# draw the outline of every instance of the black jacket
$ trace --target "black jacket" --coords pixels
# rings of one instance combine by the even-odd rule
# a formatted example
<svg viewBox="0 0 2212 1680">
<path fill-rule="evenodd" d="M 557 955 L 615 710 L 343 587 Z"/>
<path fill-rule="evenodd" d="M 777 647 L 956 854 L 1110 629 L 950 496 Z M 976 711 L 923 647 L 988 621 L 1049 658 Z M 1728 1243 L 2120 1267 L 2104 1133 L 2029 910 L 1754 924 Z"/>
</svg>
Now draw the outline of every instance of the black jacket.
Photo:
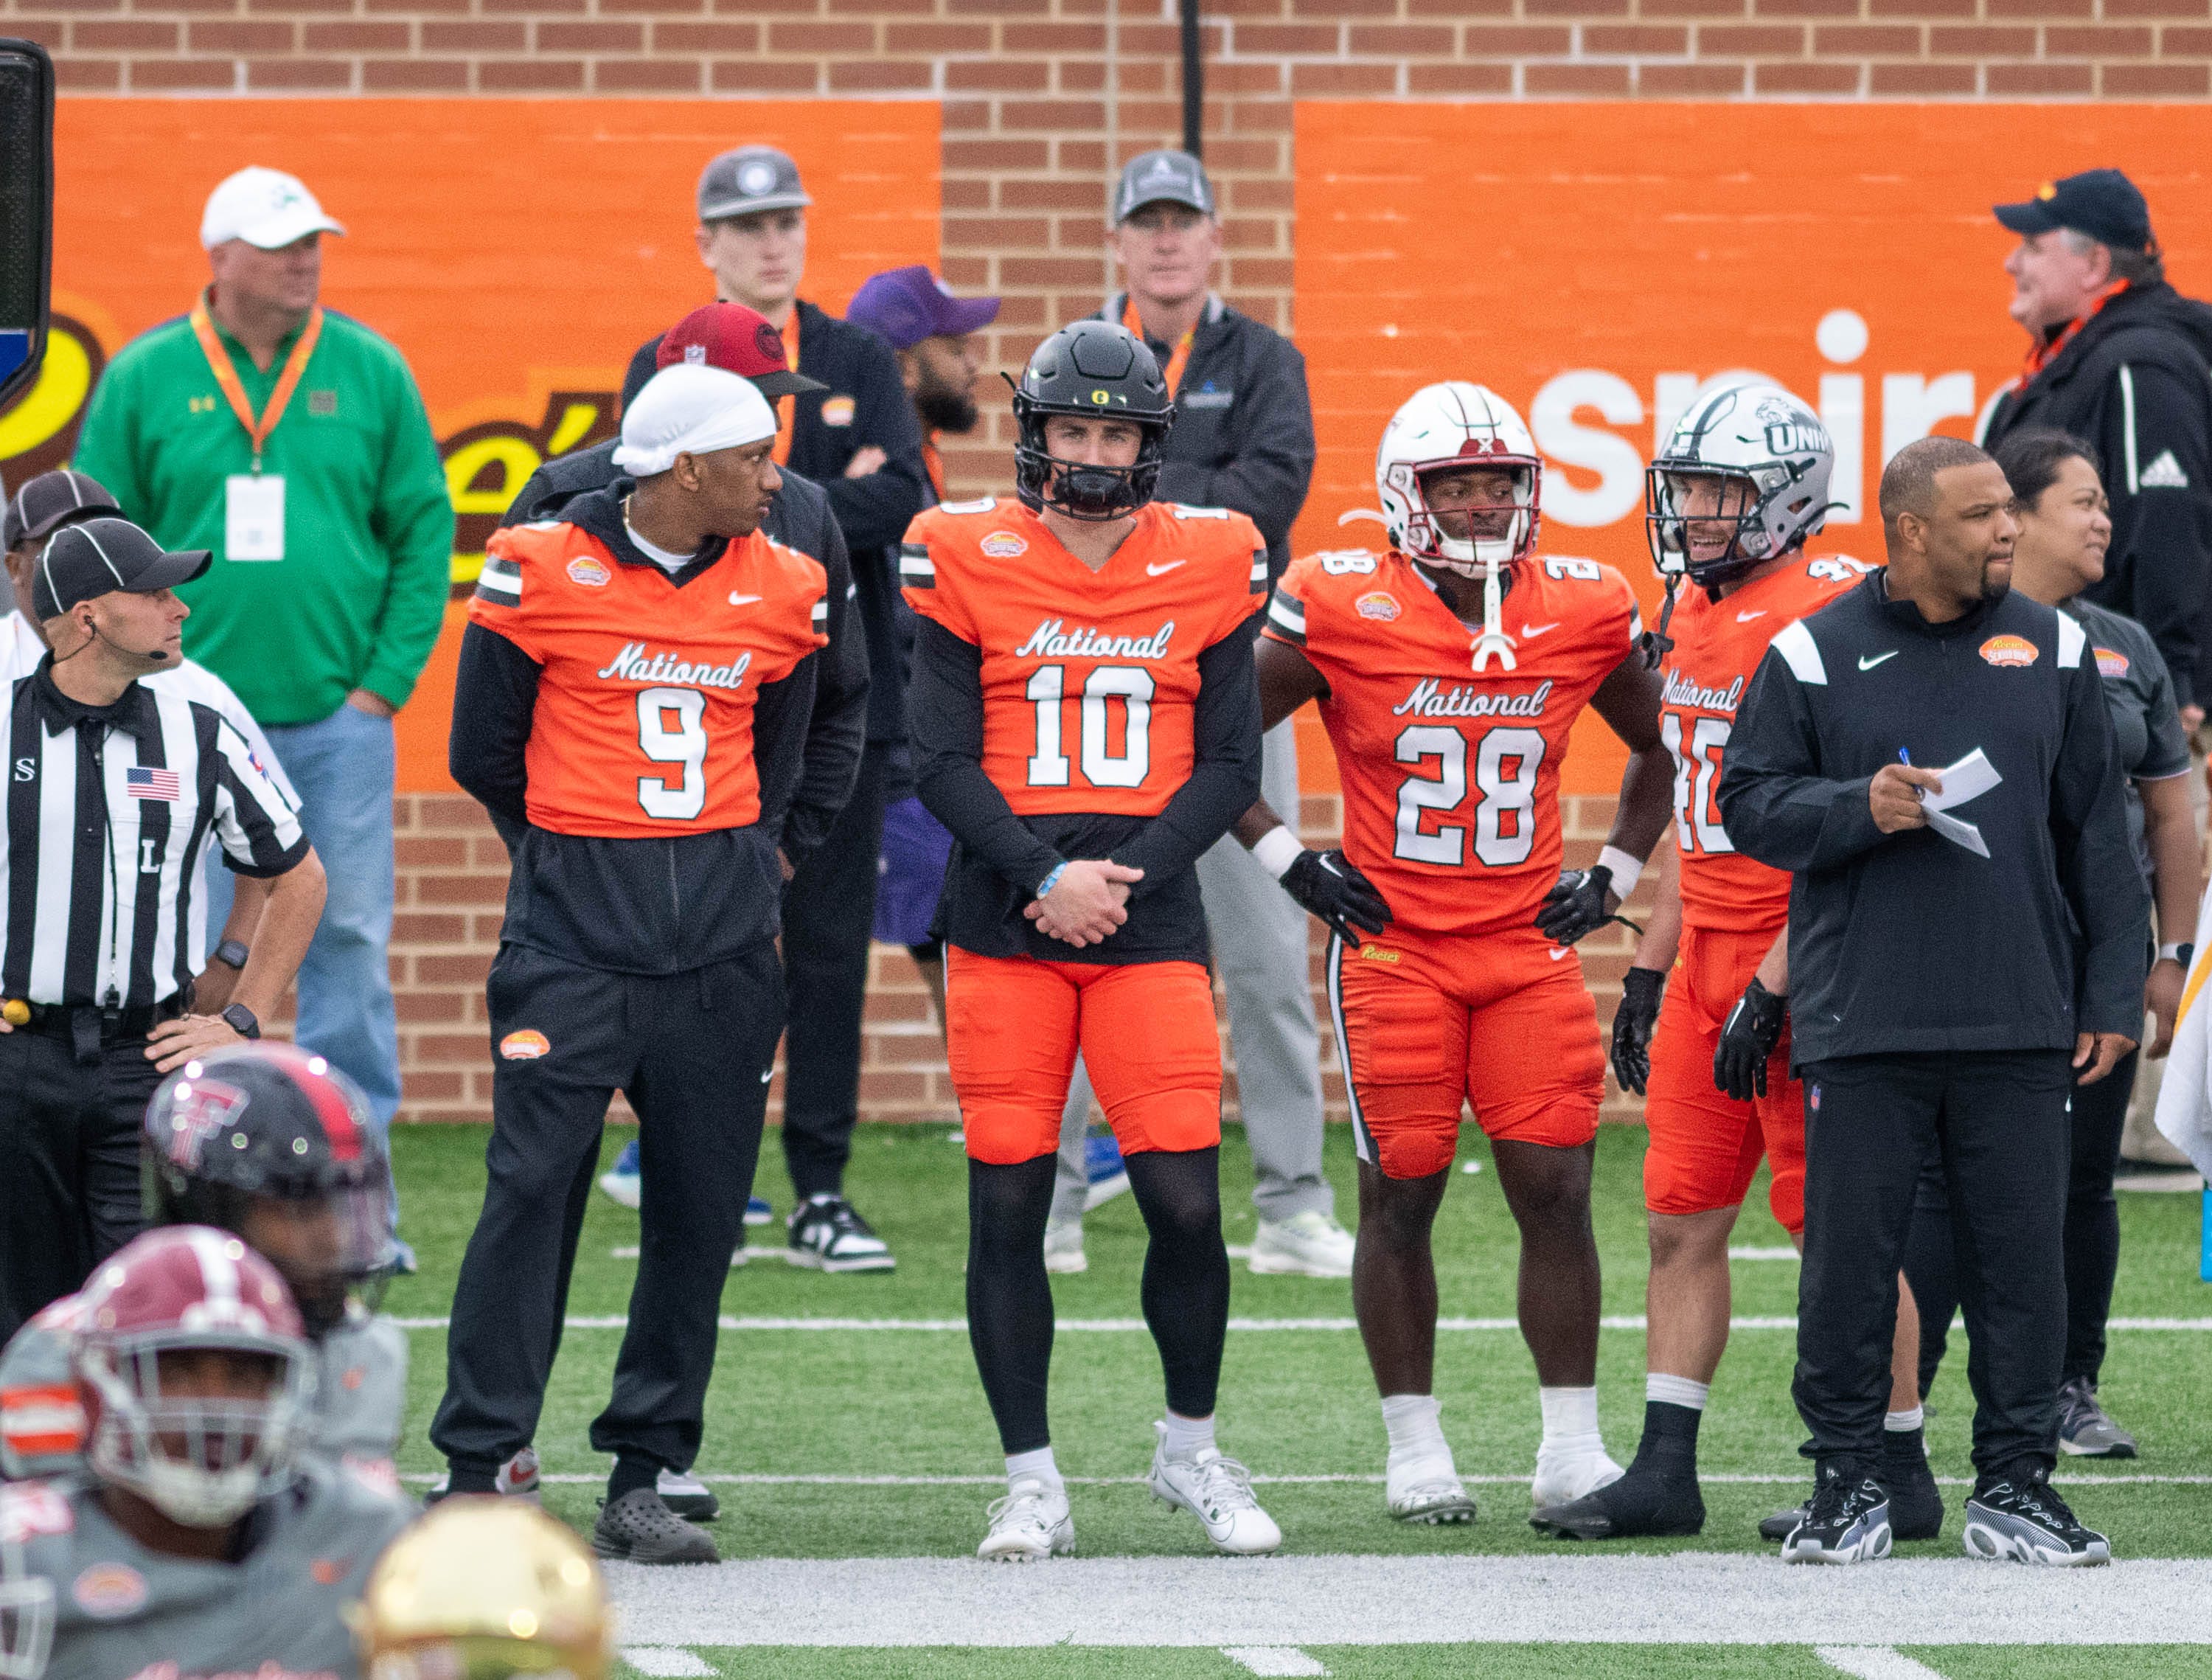
<svg viewBox="0 0 2212 1680">
<path fill-rule="evenodd" d="M 855 607 L 856 589 L 845 543 L 822 487 L 787 469 L 762 528 L 771 539 L 817 560 L 827 574 L 829 644 L 818 655 L 806 771 L 794 791 L 781 843 L 794 864 L 819 846 L 850 794 L 853 774 L 838 772 L 838 744 L 865 714 L 871 677 L 869 654 Z M 610 488 L 623 477 L 611 460 L 618 439 L 548 460 L 526 483 L 500 523 L 502 527 L 567 516 L 564 510 L 580 496 Z"/>
<path fill-rule="evenodd" d="M 787 678 L 759 686 L 755 701 L 753 750 L 761 813 L 754 825 L 662 839 L 562 835 L 531 825 L 526 817 L 527 760 L 540 668 L 520 647 L 481 624 L 468 624 L 460 650 L 448 764 L 455 781 L 487 807 L 514 859 L 501 938 L 593 968 L 641 974 L 679 974 L 724 960 L 778 933 L 781 879 L 776 853 L 802 785 L 836 811 L 849 794 L 861 752 L 865 694 L 854 697 L 842 715 L 817 724 L 814 705 L 820 653 L 807 655 Z M 600 540 L 623 565 L 656 566 L 629 543 L 620 508 L 629 479 L 569 502 L 562 516 Z M 714 540 L 673 578 L 679 590 L 709 570 L 726 546 Z"/>
<path fill-rule="evenodd" d="M 2185 298 L 2160 282 L 2116 295 L 2027 385 L 2003 394 L 1992 411 L 1984 437 L 1990 448 L 2014 429 L 2049 427 L 2072 433 L 2095 447 L 2115 527 L 2102 582 L 2087 592 L 2089 600 L 2138 619 L 2153 634 L 2184 707 L 2212 697 L 2212 305 Z"/>
<path fill-rule="evenodd" d="M 795 395 L 789 466 L 823 488 L 848 545 L 872 673 L 866 739 L 902 744 L 906 740 L 904 680 L 896 612 L 899 546 L 912 520 L 932 499 L 923 458 L 921 430 L 890 344 L 872 331 L 840 320 L 803 301 L 797 303 L 800 342 L 798 371 L 828 386 L 829 390 Z M 635 352 L 623 384 L 625 406 L 653 374 L 660 338 L 657 336 Z M 844 478 L 845 468 L 862 447 L 882 448 L 888 458 L 879 471 L 859 478 Z M 848 417 L 834 424 L 824 415 Z"/>
<path fill-rule="evenodd" d="M 1157 498 L 1188 505 L 1231 508 L 1251 516 L 1267 542 L 1271 578 L 1279 578 L 1290 561 L 1290 531 L 1308 495 L 1316 451 L 1304 356 L 1289 340 L 1213 296 L 1198 326 L 1176 399 L 1176 420 L 1167 439 Z M 1120 322 L 1127 308 L 1126 295 L 1115 295 L 1098 318 Z M 1147 340 L 1164 369 L 1172 347 Z"/>
<path fill-rule="evenodd" d="M 2149 899 L 2130 856 L 2125 809 L 2099 674 L 2079 624 L 2016 593 L 1938 626 L 1887 594 L 1884 570 L 1863 583 L 1778 636 L 1757 670 L 1727 743 L 1718 796 L 1725 831 L 1741 852 L 1794 874 L 1790 908 L 1790 1007 L 1795 1061 L 1904 1052 L 2070 1049 L 2078 1031 L 2141 1034 Z M 1949 813 L 1978 828 L 1990 854 L 1985 860 L 1928 828 L 1882 835 L 1868 805 L 1871 776 L 1907 751 L 1914 765 L 1941 770 L 1981 747 L 2002 782 Z"/>
</svg>

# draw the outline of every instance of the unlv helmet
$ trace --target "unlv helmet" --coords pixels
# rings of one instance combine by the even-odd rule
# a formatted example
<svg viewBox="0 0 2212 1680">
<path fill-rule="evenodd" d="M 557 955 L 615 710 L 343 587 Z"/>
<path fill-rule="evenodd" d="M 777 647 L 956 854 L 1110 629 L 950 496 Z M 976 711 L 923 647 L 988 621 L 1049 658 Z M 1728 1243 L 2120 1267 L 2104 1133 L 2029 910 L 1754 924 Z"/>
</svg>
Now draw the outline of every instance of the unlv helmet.
<svg viewBox="0 0 2212 1680">
<path fill-rule="evenodd" d="M 1788 391 L 1764 381 L 1741 380 L 1717 385 L 1697 397 L 1647 471 L 1647 538 L 1655 563 L 1662 575 L 1686 575 L 1700 587 L 1717 587 L 1796 548 L 1824 525 L 1833 458 L 1832 441 L 1817 414 Z"/>
<path fill-rule="evenodd" d="M 252 1238 L 285 1278 L 311 1334 L 322 1336 L 344 1318 L 349 1292 L 380 1280 L 388 1271 L 392 1247 L 389 1146 L 368 1126 L 367 1102 L 356 1086 L 321 1058 L 282 1043 L 257 1043 L 222 1050 L 193 1060 L 164 1080 L 147 1109 L 142 1133 L 142 1194 L 149 1225 L 208 1225 Z"/>
<path fill-rule="evenodd" d="M 1014 390 L 1012 406 L 1017 425 L 1017 490 L 1030 508 L 1048 508 L 1071 519 L 1103 523 L 1126 516 L 1152 500 L 1161 468 L 1163 443 L 1173 423 L 1174 407 L 1154 356 L 1142 340 L 1119 324 L 1090 318 L 1056 331 L 1037 347 Z M 1144 434 L 1136 462 L 1125 467 L 1055 462 L 1045 442 L 1045 418 L 1054 414 L 1136 421 Z"/>
<path fill-rule="evenodd" d="M 97 1267 L 85 1287 L 72 1341 L 72 1364 L 85 1396 L 88 1425 L 87 1462 L 98 1480 L 138 1494 L 180 1525 L 201 1528 L 222 1528 L 288 1479 L 313 1394 L 313 1355 L 289 1290 L 274 1267 L 230 1232 L 181 1225 L 146 1233 Z M 205 1371 L 179 1371 L 185 1355 L 232 1354 L 267 1364 L 260 1384 L 209 1381 Z"/>
<path fill-rule="evenodd" d="M 1514 409 L 1486 387 L 1455 380 L 1424 387 L 1401 405 L 1387 426 L 1377 450 L 1375 477 L 1391 543 L 1401 553 L 1470 576 L 1500 571 L 1528 557 L 1535 547 L 1540 527 L 1541 463 L 1527 428 Z M 1470 514 L 1511 513 L 1503 536 L 1457 538 L 1447 534 L 1426 500 L 1423 479 L 1431 473 L 1471 467 L 1503 467 L 1515 475 L 1509 502 L 1467 510 Z"/>
</svg>

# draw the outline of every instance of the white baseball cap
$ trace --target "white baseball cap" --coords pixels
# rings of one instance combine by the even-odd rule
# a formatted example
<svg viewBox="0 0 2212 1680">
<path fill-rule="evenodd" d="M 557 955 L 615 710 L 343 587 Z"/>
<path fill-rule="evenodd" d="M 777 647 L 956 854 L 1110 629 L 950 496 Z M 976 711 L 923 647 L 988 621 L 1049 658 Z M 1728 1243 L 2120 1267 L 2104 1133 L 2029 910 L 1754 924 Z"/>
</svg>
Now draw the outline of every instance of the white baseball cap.
<svg viewBox="0 0 2212 1680">
<path fill-rule="evenodd" d="M 277 249 L 316 231 L 344 234 L 345 228 L 326 214 L 304 184 L 291 174 L 260 167 L 246 167 L 219 183 L 207 201 L 199 233 L 204 248 L 210 249 L 236 238 L 264 249 Z"/>
</svg>

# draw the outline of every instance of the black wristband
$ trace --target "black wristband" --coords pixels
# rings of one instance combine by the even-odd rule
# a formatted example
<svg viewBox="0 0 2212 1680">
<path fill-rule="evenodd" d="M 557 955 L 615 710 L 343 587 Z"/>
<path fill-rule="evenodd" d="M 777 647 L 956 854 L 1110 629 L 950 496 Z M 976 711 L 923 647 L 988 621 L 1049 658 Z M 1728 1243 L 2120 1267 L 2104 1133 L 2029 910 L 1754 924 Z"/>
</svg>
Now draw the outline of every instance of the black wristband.
<svg viewBox="0 0 2212 1680">
<path fill-rule="evenodd" d="M 250 959 L 250 949 L 244 942 L 233 939 L 224 939 L 211 954 L 210 961 L 218 961 L 241 971 Z"/>
</svg>

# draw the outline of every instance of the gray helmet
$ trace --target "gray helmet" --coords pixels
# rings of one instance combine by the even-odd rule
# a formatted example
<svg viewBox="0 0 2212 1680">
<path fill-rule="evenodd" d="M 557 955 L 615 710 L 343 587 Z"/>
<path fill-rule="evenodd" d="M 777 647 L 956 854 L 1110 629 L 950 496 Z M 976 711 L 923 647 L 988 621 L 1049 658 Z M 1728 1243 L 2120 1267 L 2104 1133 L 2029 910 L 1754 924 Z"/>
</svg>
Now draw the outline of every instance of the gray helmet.
<svg viewBox="0 0 2212 1680">
<path fill-rule="evenodd" d="M 1017 425 L 1017 490 L 1031 508 L 1048 507 L 1070 518 L 1098 523 L 1123 517 L 1152 500 L 1161 469 L 1163 443 L 1175 417 L 1172 402 L 1153 353 L 1139 338 L 1118 323 L 1088 318 L 1057 331 L 1038 345 L 1013 393 L 1012 406 Z M 1136 463 L 1126 467 L 1059 463 L 1052 460 L 1044 438 L 1045 418 L 1053 415 L 1103 417 L 1134 421 L 1144 435 Z"/>
<path fill-rule="evenodd" d="M 1827 510 L 1834 447 L 1820 419 L 1807 405 L 1778 385 L 1748 380 L 1717 386 L 1701 393 L 1675 426 L 1665 446 L 1647 471 L 1647 536 L 1655 563 L 1662 575 L 1686 575 L 1702 587 L 1717 586 L 1797 547 L 1822 527 Z M 1732 521 L 1735 529 L 1720 555 L 1699 558 L 1689 527 Z M 1712 508 L 1691 508 L 1686 499 L 1695 480 L 1720 480 L 1720 495 Z"/>
</svg>

